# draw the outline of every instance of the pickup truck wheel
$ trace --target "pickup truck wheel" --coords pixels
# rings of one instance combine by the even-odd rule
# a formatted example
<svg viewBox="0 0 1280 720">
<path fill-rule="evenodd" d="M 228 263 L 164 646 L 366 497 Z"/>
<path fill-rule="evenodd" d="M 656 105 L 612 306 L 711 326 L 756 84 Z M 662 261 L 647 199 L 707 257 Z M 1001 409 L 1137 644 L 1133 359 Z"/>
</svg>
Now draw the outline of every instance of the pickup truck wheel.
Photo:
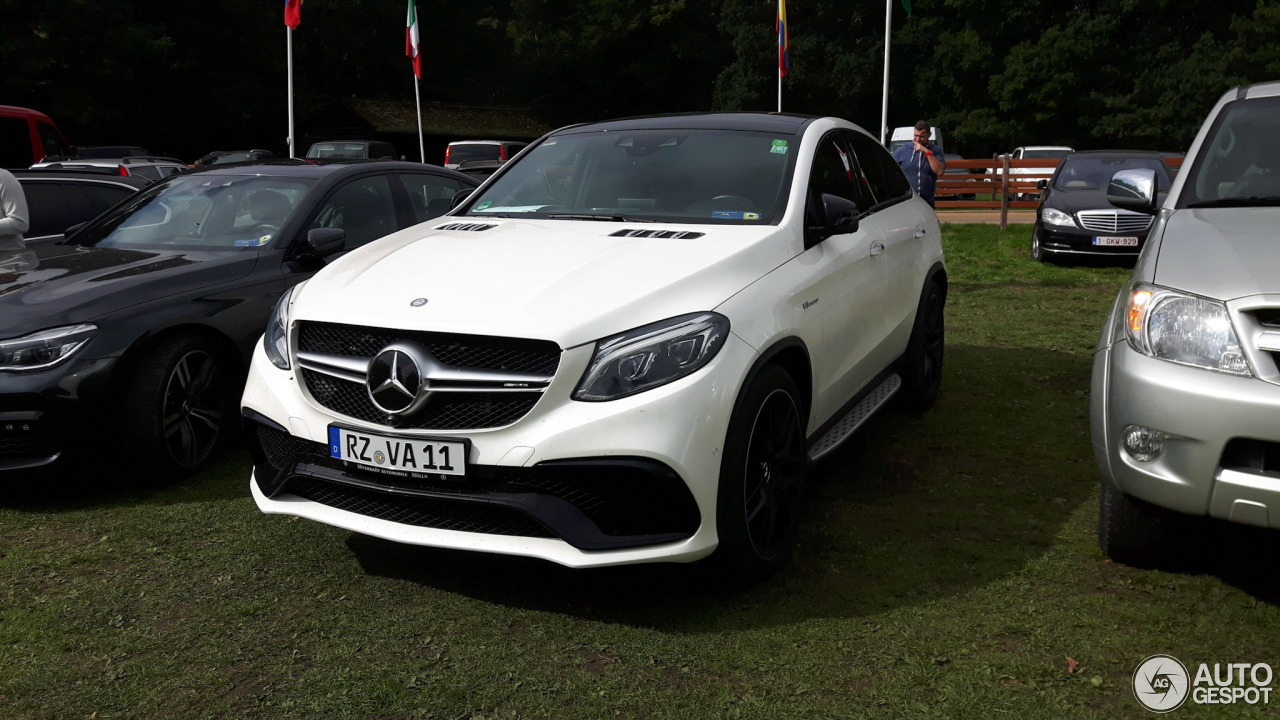
<svg viewBox="0 0 1280 720">
<path fill-rule="evenodd" d="M 717 504 L 717 522 L 719 545 L 714 556 L 733 582 L 752 584 L 766 580 L 785 564 L 791 548 L 798 505 L 806 467 L 805 438 L 805 420 L 801 415 L 798 389 L 790 376 L 781 367 L 770 365 L 763 368 L 740 398 L 731 419 L 721 466 Z"/>
<path fill-rule="evenodd" d="M 206 340 L 196 336 L 184 335 L 166 339 L 148 350 L 133 372 L 126 394 L 122 428 L 133 468 L 146 481 L 172 481 L 192 474 L 206 466 L 225 435 L 224 421 L 228 400 L 224 374 L 214 349 Z"/>
<path fill-rule="evenodd" d="M 1171 542 L 1169 532 L 1154 516 L 1153 508 L 1146 503 L 1126 495 L 1109 479 L 1103 477 L 1101 484 L 1098 530 L 1099 544 L 1104 553 L 1113 560 L 1121 563 L 1147 566 L 1156 564 L 1167 557 Z"/>
<path fill-rule="evenodd" d="M 941 384 L 945 345 L 945 295 L 935 279 L 930 279 L 926 283 L 907 350 L 900 367 L 900 375 L 903 383 L 902 394 L 909 407 L 920 410 L 930 407 L 936 400 Z"/>
</svg>

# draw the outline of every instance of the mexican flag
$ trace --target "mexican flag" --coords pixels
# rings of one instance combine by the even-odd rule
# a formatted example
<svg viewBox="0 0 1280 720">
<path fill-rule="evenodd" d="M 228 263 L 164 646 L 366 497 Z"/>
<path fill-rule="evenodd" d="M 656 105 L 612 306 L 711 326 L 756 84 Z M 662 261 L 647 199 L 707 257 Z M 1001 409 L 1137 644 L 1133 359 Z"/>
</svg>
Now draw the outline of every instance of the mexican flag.
<svg viewBox="0 0 1280 720">
<path fill-rule="evenodd" d="M 414 72 L 417 78 L 421 79 L 421 64 L 420 49 L 419 28 L 414 0 L 409 0 L 406 30 L 406 55 L 412 58 Z"/>
</svg>

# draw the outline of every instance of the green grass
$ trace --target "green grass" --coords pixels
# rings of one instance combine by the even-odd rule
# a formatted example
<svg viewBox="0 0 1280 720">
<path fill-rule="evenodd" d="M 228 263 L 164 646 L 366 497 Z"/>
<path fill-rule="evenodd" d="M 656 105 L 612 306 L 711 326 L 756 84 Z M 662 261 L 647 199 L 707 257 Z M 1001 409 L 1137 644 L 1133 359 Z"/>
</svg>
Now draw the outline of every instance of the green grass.
<svg viewBox="0 0 1280 720">
<path fill-rule="evenodd" d="M 1095 540 L 1097 478 L 1087 430 L 1090 356 L 1102 318 L 1127 269 L 1063 268 L 1030 262 L 1027 227 L 949 226 L 944 233 L 950 273 L 947 364 L 942 397 L 929 413 L 888 412 L 812 473 L 794 562 L 772 582 L 748 591 L 726 591 L 705 580 L 702 567 L 663 565 L 576 572 L 536 561 L 399 546 L 306 521 L 259 514 L 247 493 L 248 461 L 243 451 L 229 452 L 210 472 L 166 490 L 79 490 L 39 504 L 0 504 L 0 718 L 417 718 L 813 718 L 1146 717 L 1130 695 L 1129 676 L 1147 654 L 1169 653 L 1187 662 L 1272 662 L 1280 630 L 1271 536 L 1221 536 L 1205 558 L 1173 571 L 1132 569 L 1105 561 Z M 1185 708 L 1187 717 L 1251 716 L 1245 707 Z"/>
</svg>

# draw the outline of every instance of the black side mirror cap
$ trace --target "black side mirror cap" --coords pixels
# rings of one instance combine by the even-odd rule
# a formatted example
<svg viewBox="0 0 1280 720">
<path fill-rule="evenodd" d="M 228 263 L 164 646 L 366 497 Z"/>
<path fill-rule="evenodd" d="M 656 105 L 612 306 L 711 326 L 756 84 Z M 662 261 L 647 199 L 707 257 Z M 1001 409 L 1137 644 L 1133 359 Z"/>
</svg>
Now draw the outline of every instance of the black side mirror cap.
<svg viewBox="0 0 1280 720">
<path fill-rule="evenodd" d="M 474 193 L 475 188 L 462 188 L 453 195 L 451 209 L 455 209 Z"/>
<path fill-rule="evenodd" d="M 300 245 L 301 254 L 315 258 L 324 258 L 342 251 L 345 247 L 346 234 L 344 229 L 338 228 L 315 228 L 308 231 L 307 236 Z"/>
<path fill-rule="evenodd" d="M 1158 175 L 1154 169 L 1139 168 L 1137 169 L 1121 170 L 1113 175 L 1107 187 L 1107 200 L 1115 207 L 1153 216 L 1158 208 Z"/>
<path fill-rule="evenodd" d="M 1041 179 L 1037 181 L 1037 188 L 1043 190 L 1047 189 L 1048 185 L 1048 181 L 1045 179 Z"/>
<path fill-rule="evenodd" d="M 859 212 L 856 203 L 844 198 L 829 194 L 822 194 L 818 199 L 819 207 L 815 208 L 817 217 L 824 223 L 820 226 L 809 226 L 808 233 L 810 246 L 833 235 L 855 233 L 859 228 Z"/>
</svg>

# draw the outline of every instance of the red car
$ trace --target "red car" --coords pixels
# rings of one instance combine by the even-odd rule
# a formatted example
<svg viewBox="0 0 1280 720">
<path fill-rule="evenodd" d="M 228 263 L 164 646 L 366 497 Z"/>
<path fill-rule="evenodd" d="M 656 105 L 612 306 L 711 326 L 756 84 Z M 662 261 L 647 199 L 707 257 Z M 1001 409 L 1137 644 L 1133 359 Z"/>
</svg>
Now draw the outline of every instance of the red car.
<svg viewBox="0 0 1280 720">
<path fill-rule="evenodd" d="M 71 147 L 52 120 L 43 113 L 24 108 L 0 105 L 0 168 L 28 168 L 48 155 L 69 156 L 73 154 Z"/>
</svg>

